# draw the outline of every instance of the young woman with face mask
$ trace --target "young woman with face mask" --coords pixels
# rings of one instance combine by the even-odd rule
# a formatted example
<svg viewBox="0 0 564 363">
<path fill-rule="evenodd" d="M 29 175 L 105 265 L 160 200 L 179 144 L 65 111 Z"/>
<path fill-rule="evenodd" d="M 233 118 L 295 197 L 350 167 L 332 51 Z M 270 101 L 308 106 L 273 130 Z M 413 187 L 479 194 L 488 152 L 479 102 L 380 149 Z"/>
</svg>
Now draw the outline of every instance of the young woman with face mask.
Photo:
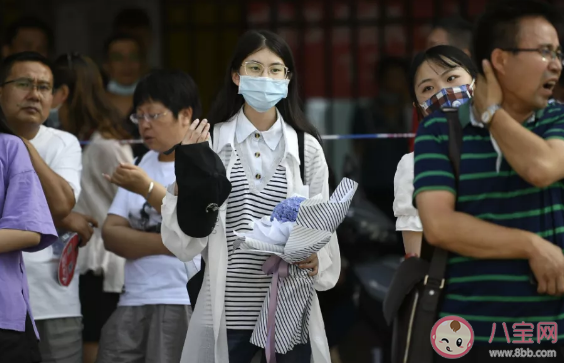
<svg viewBox="0 0 564 363">
<path fill-rule="evenodd" d="M 410 69 L 409 84 L 414 106 L 421 118 L 428 116 L 444 107 L 458 107 L 469 100 L 472 96 L 474 81 L 477 76 L 477 71 L 470 57 L 464 52 L 456 47 L 441 45 L 429 49 L 415 56 Z M 396 225 L 396 230 L 402 233 L 406 256 L 420 255 L 422 232 L 422 225 L 417 211 L 412 204 L 414 169 L 414 153 L 412 152 L 403 156 L 399 163 L 394 180 L 394 214 L 397 218 Z"/>
<path fill-rule="evenodd" d="M 328 169 L 316 130 L 306 119 L 299 105 L 296 70 L 290 48 L 282 38 L 271 32 L 254 30 L 245 34 L 239 41 L 227 72 L 224 85 L 209 117 L 213 130 L 213 149 L 221 158 L 232 186 L 230 196 L 220 209 L 219 219 L 212 234 L 205 238 L 195 238 L 187 235 L 179 228 L 176 211 L 177 192 L 173 186 L 165 196 L 162 208 L 163 219 L 162 232 L 164 244 L 181 260 L 188 261 L 201 252 L 206 264 L 204 280 L 190 324 L 181 363 L 214 362 L 249 363 L 259 351 L 265 360 L 264 352 L 250 340 L 271 282 L 271 276 L 262 271 L 263 264 L 269 256 L 243 251 L 236 246 L 234 230 L 244 233 L 252 220 L 270 215 L 277 204 L 295 193 L 329 196 Z M 308 335 L 302 336 L 294 347 L 284 354 L 276 354 L 278 363 L 310 363 L 312 356 L 315 363 L 330 363 L 329 350 L 321 316 L 317 295 L 313 293 Z M 336 284 L 340 270 L 340 253 L 335 235 L 325 248 L 296 265 L 315 277 L 314 287 L 318 290 L 328 290 Z M 298 132 L 304 132 L 304 161 L 299 158 Z M 210 126 L 202 126 L 208 121 L 204 120 L 199 124 L 197 133 L 207 135 Z M 300 162 L 305 164 L 305 181 L 300 178 Z M 282 334 L 284 324 L 280 321 L 275 335 Z M 188 139 L 198 139 L 188 134 L 183 144 L 189 144 Z"/>
</svg>

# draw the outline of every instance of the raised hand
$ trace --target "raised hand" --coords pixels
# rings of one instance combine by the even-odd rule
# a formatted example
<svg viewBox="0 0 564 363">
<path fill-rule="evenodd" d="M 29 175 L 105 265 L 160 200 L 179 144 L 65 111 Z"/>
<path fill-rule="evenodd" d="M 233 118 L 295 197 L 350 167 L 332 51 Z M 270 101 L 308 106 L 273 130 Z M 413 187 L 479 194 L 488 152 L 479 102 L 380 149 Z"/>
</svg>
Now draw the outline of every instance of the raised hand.
<svg viewBox="0 0 564 363">
<path fill-rule="evenodd" d="M 122 188 L 145 197 L 148 192 L 151 180 L 144 170 L 137 166 L 130 164 L 120 164 L 111 176 L 103 174 L 108 181 Z"/>
<path fill-rule="evenodd" d="M 197 119 L 191 122 L 191 124 L 187 133 L 182 141 L 182 145 L 201 143 L 207 141 L 210 135 L 209 131 L 210 129 L 210 125 L 206 119 L 201 121 Z"/>
<path fill-rule="evenodd" d="M 473 97 L 473 101 L 479 116 L 490 106 L 503 103 L 503 92 L 492 67 L 490 62 L 487 60 L 483 60 L 482 65 L 483 63 L 484 76 L 480 74 L 477 79 Z"/>
</svg>

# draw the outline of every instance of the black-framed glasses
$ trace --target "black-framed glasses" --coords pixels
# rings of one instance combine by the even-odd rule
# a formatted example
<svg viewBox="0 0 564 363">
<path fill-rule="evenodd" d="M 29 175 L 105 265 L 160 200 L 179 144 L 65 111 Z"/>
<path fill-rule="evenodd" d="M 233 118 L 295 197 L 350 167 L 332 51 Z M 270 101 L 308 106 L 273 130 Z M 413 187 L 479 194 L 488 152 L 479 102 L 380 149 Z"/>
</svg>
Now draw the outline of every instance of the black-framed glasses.
<svg viewBox="0 0 564 363">
<path fill-rule="evenodd" d="M 558 60 L 564 66 L 563 58 L 563 54 L 561 49 L 554 50 L 546 47 L 539 48 L 505 48 L 501 50 L 512 52 L 514 53 L 523 52 L 536 52 L 540 54 L 544 60 Z"/>
<path fill-rule="evenodd" d="M 13 84 L 16 89 L 26 92 L 29 92 L 35 89 L 42 95 L 46 95 L 53 92 L 53 87 L 50 83 L 41 81 L 37 82 L 30 78 L 20 78 L 8 81 L 1 84 L 2 87 L 9 84 Z"/>
</svg>

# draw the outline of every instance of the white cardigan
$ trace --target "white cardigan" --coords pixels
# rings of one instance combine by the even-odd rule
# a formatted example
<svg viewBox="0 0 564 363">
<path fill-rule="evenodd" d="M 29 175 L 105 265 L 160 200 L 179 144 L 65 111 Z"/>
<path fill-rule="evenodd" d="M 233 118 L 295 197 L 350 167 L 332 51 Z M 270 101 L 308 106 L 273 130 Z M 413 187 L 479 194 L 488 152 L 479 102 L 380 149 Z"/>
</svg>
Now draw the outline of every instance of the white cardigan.
<svg viewBox="0 0 564 363">
<path fill-rule="evenodd" d="M 412 152 L 403 156 L 398 164 L 396 173 L 394 179 L 394 197 L 393 208 L 395 217 L 397 217 L 396 226 L 396 231 L 411 231 L 422 232 L 423 228 L 418 213 L 417 209 L 415 209 L 412 202 L 414 189 L 413 183 L 414 179 L 414 153 Z"/>
<path fill-rule="evenodd" d="M 181 260 L 186 262 L 191 260 L 201 252 L 206 262 L 205 278 L 194 313 L 191 319 L 182 355 L 181 363 L 229 363 L 224 307 L 227 263 L 227 244 L 225 227 L 227 202 L 222 205 L 215 229 L 208 238 L 193 238 L 184 234 L 178 225 L 176 208 L 178 199 L 173 193 L 175 185 L 171 184 L 163 201 L 162 210 L 163 219 L 161 231 L 164 245 Z M 329 199 L 328 169 L 321 145 L 312 136 L 305 134 L 305 184 L 309 186 L 310 197 L 321 193 L 324 198 Z M 331 240 L 318 254 L 319 270 L 314 286 L 317 291 L 330 290 L 337 282 L 341 268 L 340 253 L 337 238 L 334 234 Z M 304 192 L 299 170 L 299 155 L 297 133 L 292 127 L 285 123 L 283 128 L 285 147 L 285 154 L 281 164 L 286 170 L 288 198 L 297 191 Z M 310 342 L 312 349 L 312 363 L 331 363 L 330 354 L 317 294 L 314 294 L 311 316 L 309 322 Z M 236 123 L 234 118 L 215 126 L 215 142 L 212 148 L 220 157 L 225 165 L 228 177 L 236 160 L 234 145 Z"/>
</svg>

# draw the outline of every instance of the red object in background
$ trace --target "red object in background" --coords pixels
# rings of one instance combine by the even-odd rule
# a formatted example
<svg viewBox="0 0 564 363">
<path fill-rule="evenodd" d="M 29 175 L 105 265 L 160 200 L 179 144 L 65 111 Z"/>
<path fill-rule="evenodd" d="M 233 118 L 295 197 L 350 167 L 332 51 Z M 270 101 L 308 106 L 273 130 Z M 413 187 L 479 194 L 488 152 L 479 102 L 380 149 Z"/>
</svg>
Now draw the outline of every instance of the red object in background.
<svg viewBox="0 0 564 363">
<path fill-rule="evenodd" d="M 488 1 L 486 0 L 473 0 L 468 2 L 468 16 L 473 17 L 477 16 L 483 12 L 486 7 L 486 5 Z"/>
<path fill-rule="evenodd" d="M 419 124 L 419 117 L 416 109 L 414 106 L 413 110 L 412 121 L 412 133 L 417 133 L 417 131 Z M 413 152 L 414 150 L 414 144 L 415 138 L 413 138 L 409 140 L 409 144 L 410 152 Z"/>
<path fill-rule="evenodd" d="M 307 72 L 307 75 L 301 76 L 301 81 L 303 84 L 306 98 L 315 97 L 323 97 L 325 94 L 325 88 L 329 86 L 327 83 L 328 77 L 325 75 L 330 71 L 325 69 L 326 65 L 324 53 L 324 30 L 320 27 L 315 27 L 305 29 L 305 62 L 303 70 L 298 70 L 298 72 Z"/>
<path fill-rule="evenodd" d="M 428 19 L 433 17 L 433 10 L 434 2 L 431 0 L 417 0 L 412 3 L 413 9 L 413 16 L 416 18 L 426 18 Z"/>
<path fill-rule="evenodd" d="M 412 32 L 413 40 L 413 46 L 412 55 L 425 50 L 427 46 L 427 38 L 433 26 L 429 23 L 427 24 L 415 25 L 413 28 L 413 34 Z"/>
<path fill-rule="evenodd" d="M 79 251 L 80 238 L 75 232 L 72 237 L 69 239 L 61 253 L 58 269 L 58 280 L 60 285 L 65 286 L 69 286 L 73 278 L 77 260 Z"/>
<path fill-rule="evenodd" d="M 460 4 L 459 0 L 443 0 L 443 11 L 442 16 L 444 17 L 459 16 L 460 12 Z"/>
<path fill-rule="evenodd" d="M 406 33 L 406 28 L 402 25 L 387 25 L 385 28 L 385 51 L 387 56 L 403 57 L 405 55 L 406 47 L 406 42 L 407 38 Z"/>
<path fill-rule="evenodd" d="M 352 53 L 350 45 L 351 31 L 349 27 L 343 27 L 334 27 L 332 33 L 332 75 L 333 81 L 331 94 L 332 98 L 348 98 L 352 97 L 351 87 L 352 83 Z"/>
<path fill-rule="evenodd" d="M 359 28 L 359 42 L 357 63 L 358 83 L 359 88 L 358 93 L 359 97 L 373 97 L 376 93 L 375 71 L 378 58 L 378 27 L 367 26 Z"/>
</svg>

